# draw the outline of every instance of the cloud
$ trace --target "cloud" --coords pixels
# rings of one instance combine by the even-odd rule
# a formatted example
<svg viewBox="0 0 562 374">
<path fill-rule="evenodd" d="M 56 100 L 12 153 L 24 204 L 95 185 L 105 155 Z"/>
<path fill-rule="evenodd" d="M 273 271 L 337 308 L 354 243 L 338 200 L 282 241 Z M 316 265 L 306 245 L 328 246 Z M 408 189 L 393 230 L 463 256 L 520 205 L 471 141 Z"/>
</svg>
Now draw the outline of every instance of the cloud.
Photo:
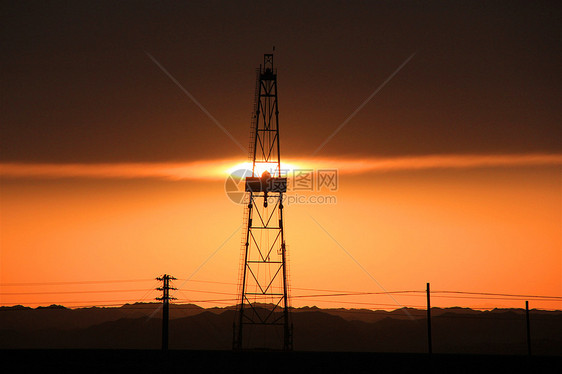
<svg viewBox="0 0 562 374">
<path fill-rule="evenodd" d="M 449 169 L 504 167 L 536 166 L 543 165 L 562 165 L 562 154 L 507 154 L 505 155 L 433 155 L 402 157 L 380 158 L 341 159 L 327 160 L 315 160 L 316 168 L 337 168 L 341 174 L 350 174 L 397 171 L 406 170 Z"/>
<path fill-rule="evenodd" d="M 246 167 L 251 167 L 251 163 L 242 163 L 236 159 L 220 159 L 185 162 L 131 163 L 113 163 L 87 164 L 71 163 L 67 164 L 15 163 L 0 163 L 0 177 L 11 179 L 64 179 L 73 178 L 86 179 L 90 178 L 99 179 L 157 179 L 174 181 L 183 180 L 222 180 L 234 169 Z M 403 157 L 375 158 L 340 158 L 288 159 L 286 164 L 281 167 L 289 170 L 296 169 L 338 169 L 340 174 L 362 174 L 414 170 L 449 169 L 536 166 L 544 165 L 557 166 L 562 166 L 562 154 L 510 154 L 506 155 L 434 155 Z"/>
<path fill-rule="evenodd" d="M 71 178 L 118 179 L 142 179 L 146 178 L 153 179 L 176 180 L 202 180 L 219 178 L 224 160 L 214 161 L 177 162 L 149 163 L 121 163 L 81 164 L 76 163 L 64 164 L 50 163 L 46 164 L 36 163 L 0 163 L 0 175 L 4 178 L 66 179 Z"/>
</svg>

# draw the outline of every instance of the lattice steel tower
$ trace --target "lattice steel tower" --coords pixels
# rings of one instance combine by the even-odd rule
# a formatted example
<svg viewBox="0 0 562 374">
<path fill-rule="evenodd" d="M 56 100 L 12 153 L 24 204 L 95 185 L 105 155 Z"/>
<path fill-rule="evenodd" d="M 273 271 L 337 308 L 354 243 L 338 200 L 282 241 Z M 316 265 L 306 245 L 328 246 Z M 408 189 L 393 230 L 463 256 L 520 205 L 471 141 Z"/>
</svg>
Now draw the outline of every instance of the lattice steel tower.
<svg viewBox="0 0 562 374">
<path fill-rule="evenodd" d="M 249 152 L 252 160 L 252 174 L 245 179 L 246 203 L 244 218 L 245 230 L 242 241 L 242 257 L 240 269 L 239 298 L 233 333 L 233 349 L 238 350 L 255 349 L 292 350 L 292 326 L 289 315 L 287 256 L 283 230 L 283 195 L 286 191 L 287 178 L 283 176 L 280 160 L 277 83 L 277 75 L 273 63 L 273 54 L 265 54 L 263 63 L 257 72 L 255 102 L 252 120 Z"/>
</svg>

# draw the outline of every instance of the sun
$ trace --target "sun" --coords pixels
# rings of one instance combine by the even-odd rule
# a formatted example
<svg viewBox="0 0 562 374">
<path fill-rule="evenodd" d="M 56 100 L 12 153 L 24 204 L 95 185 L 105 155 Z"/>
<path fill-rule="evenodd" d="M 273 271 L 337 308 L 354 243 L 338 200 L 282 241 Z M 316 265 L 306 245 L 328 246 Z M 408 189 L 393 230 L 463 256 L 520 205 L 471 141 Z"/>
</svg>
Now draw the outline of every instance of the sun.
<svg viewBox="0 0 562 374">
<path fill-rule="evenodd" d="M 256 162 L 254 172 L 254 176 L 261 176 L 266 170 L 273 176 L 279 176 L 279 172 L 277 169 L 277 163 Z M 294 170 L 298 170 L 303 168 L 302 166 L 292 163 L 281 162 L 281 171 L 280 176 L 285 177 L 290 177 Z M 232 166 L 225 170 L 225 173 L 229 175 L 238 170 L 244 169 L 252 171 L 252 162 L 248 161 L 246 162 L 240 162 Z"/>
</svg>

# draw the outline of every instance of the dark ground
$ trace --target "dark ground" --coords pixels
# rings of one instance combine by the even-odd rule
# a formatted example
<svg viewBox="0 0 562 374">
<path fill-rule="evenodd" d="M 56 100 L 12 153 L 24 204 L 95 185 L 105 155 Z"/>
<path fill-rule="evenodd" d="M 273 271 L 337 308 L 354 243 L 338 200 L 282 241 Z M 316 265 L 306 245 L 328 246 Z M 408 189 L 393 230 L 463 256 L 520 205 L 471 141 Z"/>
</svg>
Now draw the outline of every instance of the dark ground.
<svg viewBox="0 0 562 374">
<path fill-rule="evenodd" d="M 63 307 L 31 308 L 0 308 L 0 349 L 12 349 L 33 350 L 37 349 L 76 350 L 112 350 L 157 351 L 161 346 L 162 321 L 158 318 L 148 318 L 142 313 L 152 314 L 158 305 L 138 305 L 119 308 L 68 309 Z M 409 313 L 415 317 L 412 321 L 400 309 L 394 312 L 308 309 L 295 309 L 293 315 L 295 352 L 364 352 L 413 353 L 422 354 L 427 352 L 427 325 L 424 311 L 410 309 Z M 526 355 L 527 348 L 524 310 L 512 310 L 474 311 L 467 309 L 433 309 L 432 328 L 433 353 L 440 354 L 491 355 Z M 169 321 L 169 349 L 179 351 L 228 351 L 232 346 L 232 326 L 235 311 L 231 310 L 209 310 L 197 308 L 176 310 L 175 318 Z M 531 343 L 533 355 L 541 356 L 562 356 L 562 311 L 531 311 Z M 273 347 L 280 346 L 275 334 L 270 334 L 267 341 L 253 339 L 263 347 Z M 248 331 L 247 335 L 256 338 L 255 331 Z M 192 315 L 182 316 L 178 312 L 188 312 Z"/>
<path fill-rule="evenodd" d="M 562 369 L 562 357 L 545 356 L 531 357 L 516 355 L 468 355 L 436 354 L 431 357 L 425 354 L 329 352 L 250 352 L 171 350 L 165 354 L 157 350 L 1 350 L 3 368 L 12 368 L 11 372 L 26 373 L 37 372 L 72 373 L 171 373 L 175 372 L 190 373 L 278 373 L 293 372 L 316 373 L 405 373 L 417 372 L 448 373 L 502 373 L 509 372 L 556 373 Z"/>
</svg>

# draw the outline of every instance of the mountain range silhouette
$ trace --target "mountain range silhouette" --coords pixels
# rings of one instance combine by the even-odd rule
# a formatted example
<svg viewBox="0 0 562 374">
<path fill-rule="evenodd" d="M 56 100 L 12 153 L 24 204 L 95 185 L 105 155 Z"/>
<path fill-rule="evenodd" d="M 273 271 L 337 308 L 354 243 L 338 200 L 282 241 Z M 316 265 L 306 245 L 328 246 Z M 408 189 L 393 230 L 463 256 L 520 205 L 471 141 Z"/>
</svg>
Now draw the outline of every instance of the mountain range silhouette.
<svg viewBox="0 0 562 374">
<path fill-rule="evenodd" d="M 98 307 L 71 309 L 56 305 L 34 308 L 20 306 L 0 307 L 0 349 L 160 349 L 161 317 L 160 303 L 136 303 L 120 307 L 102 308 Z M 295 351 L 386 352 L 423 353 L 427 351 L 426 311 L 417 309 L 399 309 L 392 311 L 375 311 L 364 309 L 322 309 L 314 307 L 292 309 Z M 527 354 L 525 311 L 520 309 L 496 309 L 488 311 L 480 311 L 464 308 L 432 308 L 433 353 L 467 354 Z M 206 309 L 192 304 L 171 304 L 169 349 L 214 350 L 230 350 L 232 342 L 232 326 L 235 315 L 234 307 Z M 549 311 L 531 310 L 531 331 L 533 354 L 562 356 L 562 311 Z"/>
</svg>

